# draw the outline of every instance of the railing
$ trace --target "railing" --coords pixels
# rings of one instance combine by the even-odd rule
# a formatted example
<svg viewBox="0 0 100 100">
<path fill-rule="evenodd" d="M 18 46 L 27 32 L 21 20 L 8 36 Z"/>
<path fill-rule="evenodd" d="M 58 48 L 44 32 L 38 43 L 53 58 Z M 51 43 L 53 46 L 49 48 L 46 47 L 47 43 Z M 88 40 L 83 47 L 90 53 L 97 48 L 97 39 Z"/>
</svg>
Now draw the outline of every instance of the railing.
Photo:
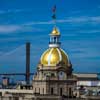
<svg viewBox="0 0 100 100">
<path fill-rule="evenodd" d="M 56 43 L 61 44 L 61 42 L 49 42 L 49 44 L 53 44 Z"/>
</svg>

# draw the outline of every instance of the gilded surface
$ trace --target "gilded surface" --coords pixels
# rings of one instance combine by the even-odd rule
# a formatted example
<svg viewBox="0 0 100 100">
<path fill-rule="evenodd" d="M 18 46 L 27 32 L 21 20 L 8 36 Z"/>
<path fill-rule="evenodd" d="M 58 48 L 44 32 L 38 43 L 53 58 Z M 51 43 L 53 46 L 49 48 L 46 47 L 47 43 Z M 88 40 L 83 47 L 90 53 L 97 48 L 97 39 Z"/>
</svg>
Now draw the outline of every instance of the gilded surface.
<svg viewBox="0 0 100 100">
<path fill-rule="evenodd" d="M 48 61 L 50 50 L 49 48 L 47 51 L 45 51 L 41 58 L 41 63 L 47 65 L 48 63 Z"/>
<path fill-rule="evenodd" d="M 56 48 L 53 48 L 53 50 L 51 54 L 49 55 L 51 56 L 50 59 L 50 64 L 57 64 L 60 60 L 59 54 Z"/>
<path fill-rule="evenodd" d="M 68 57 L 66 53 L 65 55 L 65 53 L 62 49 L 58 48 L 51 48 L 49 49 L 43 53 L 43 55 L 41 57 L 41 64 L 43 64 L 45 66 L 56 66 L 56 64 L 59 64 L 57 63 L 62 62 L 66 64 L 67 66 L 68 62 Z"/>
<path fill-rule="evenodd" d="M 60 34 L 59 30 L 55 27 L 52 32 L 51 35 L 60 35 Z"/>
</svg>

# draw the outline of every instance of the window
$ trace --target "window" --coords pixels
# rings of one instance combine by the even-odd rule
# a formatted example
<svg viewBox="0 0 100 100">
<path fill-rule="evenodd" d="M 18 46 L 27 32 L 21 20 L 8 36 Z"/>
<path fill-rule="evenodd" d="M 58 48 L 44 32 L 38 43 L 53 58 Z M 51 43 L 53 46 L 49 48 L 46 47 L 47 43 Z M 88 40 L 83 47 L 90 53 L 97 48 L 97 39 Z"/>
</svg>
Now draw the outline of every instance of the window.
<svg viewBox="0 0 100 100">
<path fill-rule="evenodd" d="M 72 94 L 72 90 L 70 86 L 69 91 L 69 96 L 73 95 Z"/>
<path fill-rule="evenodd" d="M 44 87 L 43 89 L 43 95 L 44 93 Z"/>
<path fill-rule="evenodd" d="M 39 89 L 39 95 L 40 93 L 40 87 Z"/>
<path fill-rule="evenodd" d="M 55 74 L 53 73 L 51 73 L 51 77 L 55 77 Z"/>
<path fill-rule="evenodd" d="M 35 94 L 36 92 L 36 87 L 35 89 Z"/>
<path fill-rule="evenodd" d="M 54 43 L 56 43 L 56 37 L 54 37 Z"/>
<path fill-rule="evenodd" d="M 19 100 L 19 98 L 18 97 L 14 97 L 13 100 Z"/>
<path fill-rule="evenodd" d="M 55 94 L 52 92 L 54 92 L 52 87 L 51 90 L 51 95 Z"/>
<path fill-rule="evenodd" d="M 62 88 L 60 88 L 60 94 L 62 97 Z"/>
</svg>

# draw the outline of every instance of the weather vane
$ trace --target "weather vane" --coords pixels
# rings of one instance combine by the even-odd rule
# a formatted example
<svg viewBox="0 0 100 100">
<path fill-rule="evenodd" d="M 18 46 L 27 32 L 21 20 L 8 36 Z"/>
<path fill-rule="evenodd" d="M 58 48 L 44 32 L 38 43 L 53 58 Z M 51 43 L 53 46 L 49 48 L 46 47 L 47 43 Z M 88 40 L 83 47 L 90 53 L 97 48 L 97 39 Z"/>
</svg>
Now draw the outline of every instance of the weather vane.
<svg viewBox="0 0 100 100">
<path fill-rule="evenodd" d="M 53 12 L 52 18 L 54 22 L 54 23 L 56 27 L 56 5 L 54 5 L 52 9 L 52 14 Z"/>
</svg>

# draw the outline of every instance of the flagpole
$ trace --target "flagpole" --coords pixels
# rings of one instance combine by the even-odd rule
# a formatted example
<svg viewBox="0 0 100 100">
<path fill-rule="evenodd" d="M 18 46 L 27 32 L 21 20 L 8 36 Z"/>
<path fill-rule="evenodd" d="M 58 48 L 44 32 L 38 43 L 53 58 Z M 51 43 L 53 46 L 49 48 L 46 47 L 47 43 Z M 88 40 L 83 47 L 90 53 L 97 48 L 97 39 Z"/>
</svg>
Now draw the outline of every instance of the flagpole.
<svg viewBox="0 0 100 100">
<path fill-rule="evenodd" d="M 56 5 L 55 5 L 52 10 L 53 14 L 52 17 L 55 28 L 56 26 Z"/>
</svg>

